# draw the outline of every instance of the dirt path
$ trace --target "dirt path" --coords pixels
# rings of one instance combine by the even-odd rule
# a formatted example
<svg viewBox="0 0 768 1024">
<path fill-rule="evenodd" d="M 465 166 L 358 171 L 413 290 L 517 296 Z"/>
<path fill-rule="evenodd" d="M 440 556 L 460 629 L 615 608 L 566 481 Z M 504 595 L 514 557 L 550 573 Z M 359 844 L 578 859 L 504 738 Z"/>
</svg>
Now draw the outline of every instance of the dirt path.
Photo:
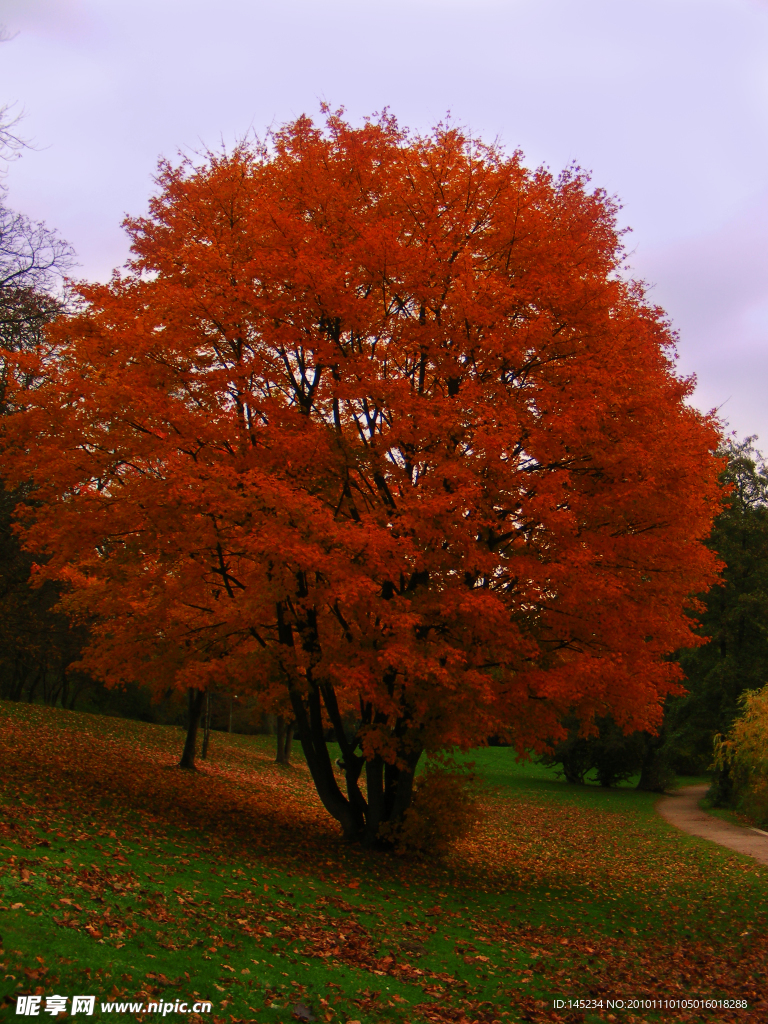
<svg viewBox="0 0 768 1024">
<path fill-rule="evenodd" d="M 661 816 L 671 824 L 686 832 L 706 839 L 740 853 L 750 856 L 764 864 L 768 864 L 768 834 L 746 827 L 731 824 L 700 809 L 698 803 L 708 789 L 707 785 L 698 785 L 683 788 L 676 793 L 664 797 L 657 802 L 656 807 Z"/>
</svg>

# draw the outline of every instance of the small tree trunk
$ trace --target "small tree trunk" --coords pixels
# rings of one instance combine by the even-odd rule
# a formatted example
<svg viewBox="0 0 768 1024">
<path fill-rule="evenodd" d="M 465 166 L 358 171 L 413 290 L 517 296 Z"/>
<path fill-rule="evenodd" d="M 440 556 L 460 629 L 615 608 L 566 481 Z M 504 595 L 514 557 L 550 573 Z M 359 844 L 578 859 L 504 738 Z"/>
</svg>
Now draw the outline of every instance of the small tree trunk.
<svg viewBox="0 0 768 1024">
<path fill-rule="evenodd" d="M 276 763 L 281 764 L 285 764 L 284 751 L 285 720 L 283 715 L 277 715 L 277 722 L 276 747 Z"/>
<path fill-rule="evenodd" d="M 203 742 L 201 754 L 201 759 L 206 759 L 208 751 L 210 731 L 210 719 L 211 715 L 210 710 L 210 692 L 206 689 L 205 696 L 204 731 L 203 738 Z"/>
<path fill-rule="evenodd" d="M 636 789 L 652 792 L 664 793 L 675 784 L 675 775 L 670 762 L 669 753 L 665 746 L 665 731 L 663 726 L 661 733 L 656 736 L 646 736 L 646 748 L 643 758 L 640 777 Z"/>
<path fill-rule="evenodd" d="M 44 665 L 42 668 L 38 668 L 37 674 L 34 680 L 31 684 L 27 693 L 27 701 L 30 705 L 34 700 L 35 693 L 43 677 L 45 670 Z"/>
<path fill-rule="evenodd" d="M 11 686 L 11 692 L 10 699 L 15 702 L 20 701 L 22 697 L 25 683 L 25 673 L 17 658 L 14 663 L 14 668 Z"/>
<path fill-rule="evenodd" d="M 294 729 L 294 722 L 286 723 L 286 718 L 282 715 L 277 715 L 277 740 L 276 763 L 288 766 L 290 765 L 290 755 Z"/>
<path fill-rule="evenodd" d="M 190 769 L 195 769 L 196 737 L 203 708 L 206 691 L 190 687 L 188 691 L 188 727 L 185 745 L 179 767 Z"/>
<path fill-rule="evenodd" d="M 228 729 L 228 733 L 232 733 L 232 726 L 233 704 L 233 698 L 230 693 L 229 702 L 229 708 Z"/>
</svg>

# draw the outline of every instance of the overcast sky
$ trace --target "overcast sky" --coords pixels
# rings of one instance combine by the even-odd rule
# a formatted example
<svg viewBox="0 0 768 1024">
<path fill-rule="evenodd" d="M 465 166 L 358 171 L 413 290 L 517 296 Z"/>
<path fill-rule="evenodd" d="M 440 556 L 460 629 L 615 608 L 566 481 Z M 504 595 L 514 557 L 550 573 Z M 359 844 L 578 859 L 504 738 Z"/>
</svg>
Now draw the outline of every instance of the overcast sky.
<svg viewBox="0 0 768 1024">
<path fill-rule="evenodd" d="M 320 101 L 344 106 L 353 121 L 388 105 L 403 125 L 426 130 L 447 113 L 474 133 L 522 149 L 530 166 L 546 163 L 555 171 L 575 160 L 623 204 L 622 223 L 633 229 L 628 242 L 634 275 L 654 284 L 650 297 L 667 310 L 680 334 L 680 371 L 698 375 L 697 404 L 707 410 L 716 406 L 739 436 L 755 433 L 768 451 L 768 0 L 215 0 L 0 0 L 0 22 L 14 38 L 0 47 L 0 103 L 13 102 L 26 112 L 22 131 L 35 147 L 10 167 L 10 205 L 57 228 L 78 250 L 81 277 L 104 279 L 128 254 L 121 218 L 145 211 L 157 158 L 241 137 L 306 113 L 317 115 Z"/>
</svg>

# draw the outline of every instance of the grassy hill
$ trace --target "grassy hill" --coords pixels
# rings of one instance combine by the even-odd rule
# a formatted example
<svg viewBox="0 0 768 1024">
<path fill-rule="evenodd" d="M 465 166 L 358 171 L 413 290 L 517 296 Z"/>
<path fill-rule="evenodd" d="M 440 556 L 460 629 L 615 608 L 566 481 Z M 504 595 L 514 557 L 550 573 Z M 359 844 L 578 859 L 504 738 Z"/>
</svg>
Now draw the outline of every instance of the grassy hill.
<svg viewBox="0 0 768 1024">
<path fill-rule="evenodd" d="M 32 706 L 0 703 L 0 1019 L 15 1019 L 18 994 L 58 995 L 95 995 L 95 1019 L 143 1019 L 131 1004 L 159 1003 L 171 1019 L 285 1024 L 294 1020 L 453 1024 L 531 1021 L 754 1020 L 764 995 L 768 869 L 675 830 L 655 816 L 653 796 L 626 789 L 569 786 L 538 765 L 518 765 L 510 749 L 492 748 L 471 755 L 485 784 L 484 819 L 450 857 L 439 863 L 415 863 L 346 846 L 315 796 L 299 751 L 290 770 L 274 765 L 271 740 L 214 733 L 209 759 L 193 774 L 175 768 L 183 742 L 179 729 Z M 659 1000 L 729 999 L 747 1001 L 749 1009 L 664 1008 Z M 210 1000 L 212 1009 L 198 1016 L 175 1008 Z M 126 1002 L 122 1012 L 101 1005 Z"/>
</svg>

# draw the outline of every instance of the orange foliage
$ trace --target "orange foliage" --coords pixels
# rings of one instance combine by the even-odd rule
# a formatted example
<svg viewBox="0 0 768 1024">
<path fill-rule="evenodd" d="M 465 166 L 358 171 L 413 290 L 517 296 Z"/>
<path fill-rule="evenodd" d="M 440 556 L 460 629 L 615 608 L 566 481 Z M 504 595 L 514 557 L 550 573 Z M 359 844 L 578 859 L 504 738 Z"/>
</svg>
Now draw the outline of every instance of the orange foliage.
<svg viewBox="0 0 768 1024">
<path fill-rule="evenodd" d="M 692 384 L 674 374 L 672 338 L 663 314 L 620 278 L 622 252 L 613 203 L 576 170 L 555 178 L 443 125 L 426 137 L 408 136 L 388 115 L 357 130 L 331 114 L 323 130 L 303 116 L 274 135 L 270 145 L 210 156 L 202 166 L 162 164 L 149 218 L 129 220 L 133 259 L 109 284 L 82 286 L 80 310 L 56 325 L 43 349 L 16 362 L 40 381 L 7 426 L 2 475 L 35 480 L 40 503 L 26 523 L 27 543 L 48 558 L 43 573 L 70 582 L 69 610 L 99 617 L 87 667 L 107 679 L 202 688 L 213 682 L 289 696 L 319 794 L 350 835 L 403 815 L 419 753 L 506 735 L 522 750 L 540 746 L 570 708 L 583 722 L 608 711 L 626 729 L 655 728 L 665 694 L 679 691 L 680 673 L 669 652 L 696 643 L 685 608 L 715 579 L 715 557 L 702 545 L 719 505 L 716 425 L 686 405 Z M 335 782 L 321 732 L 335 724 L 348 774 L 346 795 Z M 366 797 L 357 783 L 364 766 L 368 774 Z"/>
</svg>

